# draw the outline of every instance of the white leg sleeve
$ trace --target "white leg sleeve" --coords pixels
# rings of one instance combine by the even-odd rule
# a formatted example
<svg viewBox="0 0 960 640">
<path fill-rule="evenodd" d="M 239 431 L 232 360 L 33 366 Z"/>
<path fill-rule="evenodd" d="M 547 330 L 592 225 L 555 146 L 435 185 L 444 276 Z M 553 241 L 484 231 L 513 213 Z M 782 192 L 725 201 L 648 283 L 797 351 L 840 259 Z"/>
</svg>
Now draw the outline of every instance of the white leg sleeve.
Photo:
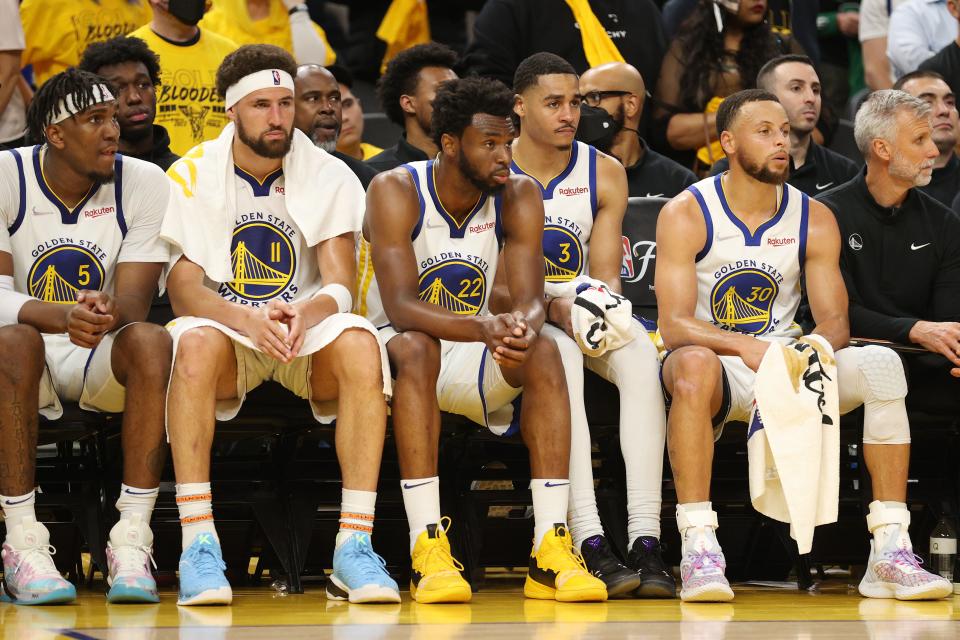
<svg viewBox="0 0 960 640">
<path fill-rule="evenodd" d="M 884 347 L 872 346 L 844 348 L 836 353 L 837 362 L 840 414 L 846 414 L 863 404 L 864 408 L 864 444 L 906 444 L 910 442 L 910 431 L 904 399 L 907 393 L 907 386 L 902 362 L 896 352 Z"/>
<path fill-rule="evenodd" d="M 599 358 L 585 358 L 587 368 L 616 385 L 620 393 L 620 442 L 626 470 L 628 522 L 628 535 L 630 546 L 638 536 L 660 537 L 660 521 L 663 463 L 666 429 L 666 421 L 663 395 L 659 379 L 659 362 L 656 348 L 641 325 L 636 322 L 637 338 L 620 349 L 608 352 Z"/>
<path fill-rule="evenodd" d="M 592 448 L 583 395 L 584 382 L 583 369 L 584 358 L 575 341 L 553 325 L 544 325 L 542 333 L 554 339 L 560 352 L 565 372 L 570 404 L 571 422 L 571 446 L 569 468 L 570 494 L 567 523 L 573 539 L 574 548 L 578 550 L 585 539 L 603 533 L 596 502 L 592 464 Z"/>
</svg>

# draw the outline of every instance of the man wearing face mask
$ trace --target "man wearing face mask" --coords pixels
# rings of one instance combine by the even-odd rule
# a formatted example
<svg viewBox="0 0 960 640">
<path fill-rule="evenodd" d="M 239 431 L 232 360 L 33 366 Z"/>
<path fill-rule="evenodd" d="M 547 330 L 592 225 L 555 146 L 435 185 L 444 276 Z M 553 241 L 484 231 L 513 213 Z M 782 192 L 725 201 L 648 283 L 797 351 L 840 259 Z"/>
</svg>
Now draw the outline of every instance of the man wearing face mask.
<svg viewBox="0 0 960 640">
<path fill-rule="evenodd" d="M 338 82 L 331 72 L 322 66 L 314 64 L 299 65 L 294 81 L 295 91 L 295 113 L 294 126 L 307 135 L 316 146 L 344 162 L 356 175 L 365 190 L 373 178 L 378 172 L 367 164 L 336 150 L 342 124 L 342 97 Z"/>
<path fill-rule="evenodd" d="M 170 148 L 175 154 L 182 155 L 199 143 L 215 138 L 228 121 L 220 98 L 215 90 L 215 75 L 220 62 L 238 46 L 232 41 L 196 26 L 210 5 L 210 0 L 149 0 L 154 14 L 150 23 L 129 34 L 143 40 L 158 55 L 162 71 L 157 96 L 157 110 L 156 123 L 164 127 L 170 135 Z"/>
<path fill-rule="evenodd" d="M 695 175 L 683 166 L 652 150 L 637 132 L 641 121 L 646 91 L 642 77 L 636 68 L 627 63 L 613 62 L 589 69 L 580 78 L 580 92 L 587 107 L 582 108 L 577 138 L 618 159 L 625 167 L 630 197 L 661 197 L 672 198 L 696 181 Z"/>
</svg>

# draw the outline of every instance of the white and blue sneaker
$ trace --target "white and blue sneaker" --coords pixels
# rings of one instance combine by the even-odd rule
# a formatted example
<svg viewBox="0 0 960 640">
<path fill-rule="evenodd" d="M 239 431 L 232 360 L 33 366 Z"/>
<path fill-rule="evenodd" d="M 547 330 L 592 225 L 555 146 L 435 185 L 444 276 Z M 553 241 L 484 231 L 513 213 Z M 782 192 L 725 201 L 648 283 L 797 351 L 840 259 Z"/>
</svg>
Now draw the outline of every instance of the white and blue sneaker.
<svg viewBox="0 0 960 640">
<path fill-rule="evenodd" d="M 5 588 L 1 601 L 24 605 L 42 605 L 72 603 L 77 595 L 75 587 L 61 576 L 52 559 L 55 549 L 49 545 L 49 534 L 45 526 L 31 518 L 25 518 L 22 523 L 10 529 L 0 552 L 3 564 Z"/>
<path fill-rule="evenodd" d="M 151 566 L 155 566 L 152 554 L 153 535 L 147 523 L 144 523 L 140 514 L 133 514 L 127 518 L 121 518 L 111 531 L 106 551 L 108 570 L 107 582 L 109 587 L 107 598 L 108 603 L 156 603 L 160 601 L 156 583 L 151 571 Z"/>
<path fill-rule="evenodd" d="M 181 555 L 179 566 L 179 590 L 178 605 L 229 605 L 232 601 L 232 591 L 224 573 L 226 567 L 218 540 L 211 533 L 200 533 Z"/>
<path fill-rule="evenodd" d="M 333 571 L 327 583 L 326 590 L 327 598 L 333 600 L 347 600 L 351 603 L 397 603 L 401 601 L 398 585 L 385 570 L 386 561 L 373 551 L 369 534 L 365 533 L 352 533 L 335 551 L 333 561 Z"/>
</svg>

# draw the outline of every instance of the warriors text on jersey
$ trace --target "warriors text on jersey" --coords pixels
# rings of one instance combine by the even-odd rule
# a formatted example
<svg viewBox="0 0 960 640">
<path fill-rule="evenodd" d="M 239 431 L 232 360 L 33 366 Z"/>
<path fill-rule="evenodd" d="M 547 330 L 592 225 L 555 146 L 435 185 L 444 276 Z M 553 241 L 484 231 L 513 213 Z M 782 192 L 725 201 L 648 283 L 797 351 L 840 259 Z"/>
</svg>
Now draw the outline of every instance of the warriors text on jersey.
<svg viewBox="0 0 960 640">
<path fill-rule="evenodd" d="M 401 165 L 410 173 L 417 190 L 420 214 L 411 236 L 417 263 L 420 299 L 461 315 L 486 314 L 489 294 L 495 276 L 502 237 L 500 197 L 482 195 L 468 216 L 459 224 L 445 209 L 439 199 L 435 186 L 434 160 Z M 358 300 L 357 312 L 367 317 L 378 329 L 390 324 L 383 308 L 373 266 L 369 242 L 363 240 L 360 246 Z"/>
<path fill-rule="evenodd" d="M 231 265 L 234 277 L 231 282 L 217 284 L 207 279 L 207 284 L 228 301 L 260 307 L 276 297 L 288 303 L 309 298 L 322 286 L 315 248 L 308 247 L 301 232 L 287 211 L 285 200 L 285 181 L 281 168 L 270 174 L 262 182 L 235 166 L 236 215 L 231 244 Z"/>
<path fill-rule="evenodd" d="M 168 262 L 168 245 L 159 238 L 160 225 L 166 209 L 169 191 L 168 182 L 162 171 L 154 165 L 116 154 L 114 179 L 110 182 L 95 183 L 81 201 L 71 208 L 67 207 L 48 185 L 41 168 L 46 147 L 38 145 L 0 153 L 0 251 L 13 254 L 15 290 L 47 302 L 63 304 L 75 304 L 77 291 L 85 289 L 113 292 L 115 265 L 121 262 Z"/>
<path fill-rule="evenodd" d="M 597 182 L 596 178 L 597 150 L 593 147 L 578 141 L 572 147 L 569 163 L 564 170 L 545 185 L 540 183 L 545 211 L 543 246 L 546 282 L 565 282 L 588 273 L 588 246 L 593 224 L 598 208 Z M 513 161 L 510 172 L 517 174 L 529 175 Z"/>
<path fill-rule="evenodd" d="M 688 188 L 697 200 L 706 225 L 707 239 L 704 247 L 697 255 L 698 296 L 695 317 L 723 329 L 752 335 L 784 338 L 799 337 L 800 331 L 794 320 L 801 298 L 800 280 L 805 256 L 809 205 L 808 196 L 785 183 L 781 188 L 778 208 L 771 219 L 759 226 L 753 234 L 731 211 L 724 193 L 721 174 L 701 181 Z"/>
</svg>

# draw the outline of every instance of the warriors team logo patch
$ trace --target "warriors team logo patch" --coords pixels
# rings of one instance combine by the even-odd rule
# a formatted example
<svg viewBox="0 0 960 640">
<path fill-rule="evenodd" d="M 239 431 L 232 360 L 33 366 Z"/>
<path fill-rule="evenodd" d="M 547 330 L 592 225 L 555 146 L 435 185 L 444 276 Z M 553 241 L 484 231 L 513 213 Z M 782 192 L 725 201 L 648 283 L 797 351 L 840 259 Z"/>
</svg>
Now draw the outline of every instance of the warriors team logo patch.
<svg viewBox="0 0 960 640">
<path fill-rule="evenodd" d="M 572 232 L 566 228 L 554 225 L 548 225 L 544 227 L 543 240 L 543 248 L 545 263 L 546 282 L 568 282 L 583 272 L 583 251 L 578 237 Z"/>
<path fill-rule="evenodd" d="M 292 244 L 287 235 L 274 225 L 264 221 L 256 221 L 240 225 L 234 231 L 231 249 L 231 263 L 234 276 L 233 282 L 225 283 L 226 289 L 240 298 L 252 301 L 265 301 L 278 296 L 287 288 L 293 278 L 296 267 L 296 258 Z"/>
<path fill-rule="evenodd" d="M 62 245 L 41 254 L 30 270 L 28 281 L 30 295 L 42 301 L 60 304 L 75 304 L 79 290 L 101 290 L 104 280 L 104 269 L 98 258 L 88 249 L 75 245 Z"/>
<path fill-rule="evenodd" d="M 747 334 L 761 335 L 770 327 L 772 305 L 777 296 L 779 288 L 773 277 L 767 273 L 753 268 L 735 270 L 718 281 L 711 292 L 711 307 L 714 321 L 723 328 Z"/>
<path fill-rule="evenodd" d="M 464 260 L 454 259 L 441 262 L 423 272 L 419 281 L 419 299 L 446 309 L 460 315 L 477 315 L 485 302 L 485 274 L 478 266 Z"/>
</svg>

